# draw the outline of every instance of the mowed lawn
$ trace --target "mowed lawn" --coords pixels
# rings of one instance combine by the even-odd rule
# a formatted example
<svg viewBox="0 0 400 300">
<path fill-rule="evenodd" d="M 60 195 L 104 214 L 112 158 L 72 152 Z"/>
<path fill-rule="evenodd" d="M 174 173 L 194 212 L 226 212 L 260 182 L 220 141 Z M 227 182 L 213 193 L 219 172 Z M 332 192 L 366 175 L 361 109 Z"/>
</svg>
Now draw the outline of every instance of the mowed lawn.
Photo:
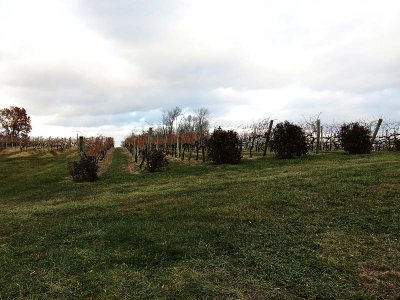
<svg viewBox="0 0 400 300">
<path fill-rule="evenodd" d="M 67 163 L 75 157 L 65 154 L 55 156 L 39 154 L 23 157 L 14 157 L 10 154 L 0 154 L 0 299 L 51 299 L 55 298 L 86 299 L 320 299 L 395 299 L 400 296 L 400 153 L 377 153 L 351 156 L 340 153 L 313 154 L 299 159 L 279 160 L 272 157 L 245 160 L 238 165 L 191 164 L 172 161 L 165 172 L 130 174 L 127 167 L 127 158 L 120 149 L 116 149 L 111 167 L 96 183 L 73 183 L 67 173 Z"/>
</svg>

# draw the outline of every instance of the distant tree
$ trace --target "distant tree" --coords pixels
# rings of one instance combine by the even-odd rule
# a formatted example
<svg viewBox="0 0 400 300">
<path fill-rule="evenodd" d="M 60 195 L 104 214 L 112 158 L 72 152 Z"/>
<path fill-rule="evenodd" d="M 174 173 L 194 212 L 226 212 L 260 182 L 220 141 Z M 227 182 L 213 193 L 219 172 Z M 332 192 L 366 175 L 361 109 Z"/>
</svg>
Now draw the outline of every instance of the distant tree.
<svg viewBox="0 0 400 300">
<path fill-rule="evenodd" d="M 227 131 L 223 130 L 219 127 L 218 129 L 214 130 L 208 142 L 208 155 L 215 164 L 232 163 L 239 163 L 242 157 L 241 152 L 241 142 L 237 133 L 237 132 L 231 130 Z"/>
<path fill-rule="evenodd" d="M 340 129 L 339 135 L 339 139 L 344 150 L 352 154 L 366 154 L 371 152 L 372 148 L 371 136 L 371 132 L 370 128 L 362 125 L 357 122 L 353 123 L 343 124 Z"/>
<path fill-rule="evenodd" d="M 307 153 L 307 148 L 306 137 L 304 132 L 301 127 L 298 126 L 287 121 L 283 123 L 278 123 L 273 131 L 273 139 L 271 143 L 271 149 L 276 152 L 277 158 L 293 158 L 296 154 L 296 156 L 300 156 Z"/>
<path fill-rule="evenodd" d="M 16 136 L 22 135 L 26 136 L 32 129 L 30 116 L 28 116 L 25 109 L 23 108 L 12 106 L 9 108 L 0 109 L 0 123 L 4 135 L 17 137 Z"/>
<path fill-rule="evenodd" d="M 180 122 L 178 126 L 179 131 L 182 132 L 193 132 L 195 129 L 194 119 L 196 119 L 191 115 L 190 114 L 188 115 L 183 117 Z"/>
<path fill-rule="evenodd" d="M 209 114 L 208 110 L 205 108 L 201 108 L 196 112 L 196 116 L 194 118 L 195 127 L 198 135 L 198 141 L 196 144 L 196 160 L 198 160 L 199 149 L 201 149 L 203 162 L 205 161 L 205 139 L 204 137 L 207 132 L 208 134 L 209 126 L 209 119 L 208 121 Z"/>
<path fill-rule="evenodd" d="M 174 122 L 176 125 L 176 141 L 175 148 L 176 149 L 171 152 L 176 156 L 178 155 L 179 143 L 178 121 L 179 116 L 182 114 L 182 109 L 178 106 L 176 106 L 176 107 L 170 110 L 164 112 L 162 116 L 162 122 L 164 125 L 166 129 L 167 134 L 171 137 L 173 133 L 174 128 Z"/>
<path fill-rule="evenodd" d="M 182 113 L 182 109 L 178 106 L 176 106 L 176 107 L 170 110 L 164 112 L 162 116 L 162 122 L 168 129 L 168 133 L 171 134 L 173 133 L 173 126 L 175 122 Z"/>
<path fill-rule="evenodd" d="M 188 114 L 190 115 L 184 116 L 182 117 L 178 125 L 178 131 L 181 148 L 180 155 L 180 159 L 184 161 L 185 155 L 185 151 L 189 151 L 189 159 L 191 158 L 192 148 L 194 146 L 196 139 L 195 126 L 195 122 L 194 124 L 195 119 L 192 115 Z"/>
<path fill-rule="evenodd" d="M 267 133 L 267 129 L 269 124 L 269 117 L 258 121 L 255 121 L 251 124 L 245 127 L 245 131 L 246 130 L 248 134 L 246 136 L 247 143 L 247 147 L 249 151 L 249 156 L 252 157 L 254 147 L 261 142 L 260 139 L 265 137 Z M 258 150 L 257 148 L 256 151 Z"/>
</svg>

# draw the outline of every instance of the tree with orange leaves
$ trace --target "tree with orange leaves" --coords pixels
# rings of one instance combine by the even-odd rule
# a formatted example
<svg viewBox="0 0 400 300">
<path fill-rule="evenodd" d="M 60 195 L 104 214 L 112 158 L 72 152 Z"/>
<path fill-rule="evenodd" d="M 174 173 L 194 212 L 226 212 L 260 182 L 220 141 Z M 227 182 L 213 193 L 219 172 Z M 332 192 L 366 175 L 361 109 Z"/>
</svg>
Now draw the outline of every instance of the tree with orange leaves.
<svg viewBox="0 0 400 300">
<path fill-rule="evenodd" d="M 0 124 L 2 128 L 2 133 L 3 135 L 16 137 L 21 135 L 26 137 L 32 128 L 30 118 L 27 114 L 25 109 L 23 108 L 11 106 L 10 108 L 0 109 Z"/>
</svg>

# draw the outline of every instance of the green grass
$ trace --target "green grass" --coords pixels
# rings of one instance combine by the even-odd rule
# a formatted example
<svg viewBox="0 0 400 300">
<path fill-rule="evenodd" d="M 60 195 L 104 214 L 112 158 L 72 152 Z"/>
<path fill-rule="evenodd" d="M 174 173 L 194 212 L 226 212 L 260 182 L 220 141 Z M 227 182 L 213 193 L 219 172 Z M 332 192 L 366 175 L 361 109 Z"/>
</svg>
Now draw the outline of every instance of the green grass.
<svg viewBox="0 0 400 300">
<path fill-rule="evenodd" d="M 66 163 L 73 158 L 62 155 L 54 157 L 33 156 L 13 158 L 3 153 L 0 158 L 0 299 L 50 299 L 54 298 L 137 299 L 171 298 L 178 299 L 322 299 L 392 299 L 400 295 L 400 153 L 378 153 L 350 156 L 339 153 L 326 153 L 290 160 L 278 160 L 274 158 L 247 160 L 238 165 L 223 165 L 170 163 L 166 171 L 152 174 L 144 172 L 133 176 L 124 167 L 127 158 L 117 148 L 111 168 L 95 183 L 73 183 L 67 173 Z"/>
</svg>

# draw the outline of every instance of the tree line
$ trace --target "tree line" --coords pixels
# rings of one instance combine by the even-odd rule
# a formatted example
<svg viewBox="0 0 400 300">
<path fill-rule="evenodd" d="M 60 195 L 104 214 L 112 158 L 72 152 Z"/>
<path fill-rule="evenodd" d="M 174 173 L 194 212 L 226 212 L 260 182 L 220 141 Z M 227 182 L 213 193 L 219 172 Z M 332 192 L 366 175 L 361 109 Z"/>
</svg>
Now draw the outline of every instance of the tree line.
<svg viewBox="0 0 400 300">
<path fill-rule="evenodd" d="M 163 112 L 161 121 L 161 125 L 144 130 L 140 133 L 133 133 L 124 140 L 123 144 L 132 154 L 136 162 L 153 148 L 173 157 L 184 159 L 185 153 L 189 160 L 192 159 L 198 160 L 201 158 L 204 162 L 206 159 L 206 145 L 205 141 L 209 138 L 209 129 L 210 125 L 209 118 L 209 111 L 205 108 L 200 108 L 195 114 L 183 115 L 181 107 L 177 107 Z"/>
<path fill-rule="evenodd" d="M 134 160 L 142 166 L 147 160 L 152 151 L 162 151 L 165 155 L 182 159 L 192 159 L 205 161 L 209 158 L 215 162 L 222 159 L 214 159 L 213 155 L 217 152 L 215 147 L 219 148 L 226 152 L 230 149 L 239 149 L 232 152 L 235 158 L 231 160 L 237 162 L 238 153 L 246 153 L 251 157 L 255 154 L 265 156 L 269 152 L 274 152 L 278 157 L 286 158 L 304 154 L 308 152 L 331 151 L 343 150 L 352 153 L 367 153 L 373 150 L 400 151 L 400 123 L 379 120 L 369 121 L 361 121 L 349 123 L 322 123 L 319 116 L 304 118 L 304 121 L 296 124 L 286 121 L 277 124 L 269 117 L 244 126 L 238 131 L 225 131 L 220 128 L 216 129 L 211 133 L 210 128 L 209 114 L 207 109 L 203 108 L 197 111 L 195 115 L 183 115 L 181 107 L 176 107 L 170 110 L 164 111 L 160 125 L 144 130 L 140 133 L 133 133 L 124 140 L 123 145 L 132 153 Z M 235 140 L 237 135 L 237 146 L 226 144 L 221 148 L 222 141 Z M 362 140 L 366 141 L 364 147 L 365 151 L 357 150 Z M 346 144 L 346 132 L 348 133 L 347 140 L 351 140 L 352 146 Z M 219 157 L 224 157 L 226 153 L 219 152 Z"/>
</svg>

